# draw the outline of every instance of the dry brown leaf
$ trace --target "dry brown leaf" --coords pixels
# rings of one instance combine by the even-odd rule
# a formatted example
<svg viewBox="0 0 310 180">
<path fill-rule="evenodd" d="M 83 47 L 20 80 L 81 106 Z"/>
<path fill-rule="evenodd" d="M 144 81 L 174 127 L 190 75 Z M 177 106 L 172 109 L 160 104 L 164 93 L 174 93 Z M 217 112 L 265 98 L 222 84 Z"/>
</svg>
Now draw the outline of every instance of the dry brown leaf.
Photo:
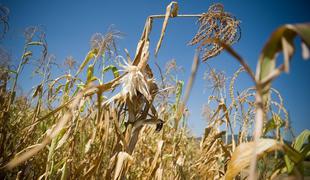
<svg viewBox="0 0 310 180">
<path fill-rule="evenodd" d="M 154 176 L 159 166 L 159 162 L 158 162 L 160 155 L 161 155 L 164 142 L 163 140 L 160 140 L 157 145 L 157 150 L 153 160 L 151 166 L 149 170 L 148 177 L 150 179 Z"/>
<path fill-rule="evenodd" d="M 156 172 L 155 175 L 155 180 L 163 180 L 163 168 L 161 167 L 159 167 Z"/>
<path fill-rule="evenodd" d="M 232 155 L 231 160 L 228 165 L 228 168 L 225 177 L 226 180 L 230 180 L 234 178 L 237 174 L 249 166 L 253 156 L 253 153 L 257 154 L 255 155 L 260 155 L 264 153 L 269 151 L 280 150 L 282 149 L 282 144 L 281 144 L 277 141 L 273 139 L 260 139 L 257 141 L 257 145 L 255 148 L 255 143 L 253 142 L 243 143 L 236 147 L 236 148 Z"/>
<path fill-rule="evenodd" d="M 157 44 L 155 52 L 155 56 L 157 56 L 158 52 L 162 42 L 166 29 L 168 22 L 169 17 L 176 17 L 178 12 L 178 6 L 177 2 L 173 2 L 175 1 L 172 2 L 167 6 L 164 20 L 161 32 L 160 38 Z M 173 5 L 173 9 L 172 7 Z"/>
<path fill-rule="evenodd" d="M 52 128 L 47 130 L 46 132 L 46 136 L 42 142 L 42 143 L 37 144 L 34 146 L 29 150 L 24 153 L 19 154 L 21 155 L 16 156 L 7 164 L 6 164 L 4 168 L 9 169 L 11 169 L 15 167 L 24 162 L 32 157 L 40 151 L 47 145 L 51 142 L 52 139 L 56 137 L 59 133 L 65 126 L 69 120 L 72 116 L 72 111 L 78 106 L 83 94 L 84 93 L 80 92 L 69 106 L 69 110 L 66 111 L 64 115 Z"/>
<path fill-rule="evenodd" d="M 149 65 L 147 65 L 147 63 L 149 56 L 149 34 L 151 30 L 152 26 L 152 18 L 147 18 L 142 35 L 139 42 L 137 46 L 135 57 L 133 62 L 132 65 L 138 66 L 142 69 Z"/>
<path fill-rule="evenodd" d="M 302 55 L 303 59 L 308 60 L 310 57 L 310 51 L 306 44 L 303 42 L 301 44 L 302 51 Z"/>
<path fill-rule="evenodd" d="M 199 65 L 199 55 L 198 51 L 196 51 L 194 57 L 191 69 L 191 74 L 188 80 L 184 96 L 183 102 L 185 105 L 187 101 L 188 101 L 191 90 L 195 79 L 196 75 Z"/>
<path fill-rule="evenodd" d="M 127 172 L 129 167 L 133 160 L 132 156 L 125 152 L 119 152 L 117 156 L 117 160 L 115 168 L 114 177 L 113 179 L 115 180 L 119 180 L 123 178 L 121 177 Z"/>
<path fill-rule="evenodd" d="M 269 94 L 269 90 L 271 85 L 271 81 L 280 75 L 283 70 L 288 70 L 288 62 L 291 56 L 294 49 L 294 40 L 298 35 L 301 39 L 303 44 L 304 44 L 305 48 L 310 46 L 310 32 L 308 31 L 310 24 L 304 23 L 306 24 L 287 24 L 276 29 L 271 36 L 265 45 L 260 55 L 256 70 L 256 80 L 265 86 L 261 87 L 263 94 L 263 101 L 267 101 Z M 276 67 L 276 60 L 277 60 L 276 56 L 281 50 L 284 54 L 284 65 L 282 64 L 278 67 Z M 267 81 L 269 83 L 263 83 Z M 282 39 L 285 38 L 285 40 Z"/>
<path fill-rule="evenodd" d="M 68 139 L 71 132 L 71 131 L 70 127 L 69 130 L 67 130 L 65 134 L 63 136 L 58 142 L 57 145 L 56 150 L 62 147 L 67 141 L 67 139 Z"/>
<path fill-rule="evenodd" d="M 284 57 L 284 70 L 285 72 L 289 72 L 289 62 L 294 52 L 294 48 L 292 44 L 290 43 L 292 42 L 286 41 L 288 40 L 284 37 L 281 38 L 283 51 Z"/>
</svg>

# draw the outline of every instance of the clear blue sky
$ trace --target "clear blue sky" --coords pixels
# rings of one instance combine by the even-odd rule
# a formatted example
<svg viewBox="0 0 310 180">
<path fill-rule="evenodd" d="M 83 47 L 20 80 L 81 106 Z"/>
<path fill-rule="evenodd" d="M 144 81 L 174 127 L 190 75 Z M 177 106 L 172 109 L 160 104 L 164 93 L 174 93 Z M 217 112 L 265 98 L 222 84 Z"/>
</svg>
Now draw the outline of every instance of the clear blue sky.
<svg viewBox="0 0 310 180">
<path fill-rule="evenodd" d="M 17 60 L 21 55 L 24 41 L 22 33 L 24 28 L 31 25 L 43 25 L 46 29 L 49 52 L 55 55 L 58 63 L 62 63 L 67 56 L 71 55 L 77 60 L 82 61 L 89 49 L 89 42 L 91 35 L 97 32 L 105 32 L 112 23 L 117 29 L 126 34 L 124 38 L 119 41 L 119 49 L 127 48 L 133 56 L 147 16 L 151 14 L 163 14 L 169 1 L 150 0 L 130 1 L 111 0 L 107 1 L 99 0 L 55 0 L 51 1 L 45 0 L 1 0 L 0 3 L 10 8 L 10 30 L 3 44 L 12 56 L 13 60 Z M 281 1 L 255 0 L 251 1 L 241 0 L 224 0 L 220 1 L 200 0 L 194 1 L 179 1 L 179 13 L 199 13 L 206 12 L 211 4 L 215 2 L 223 3 L 226 11 L 230 12 L 241 20 L 242 38 L 234 47 L 248 62 L 253 69 L 255 69 L 259 53 L 272 31 L 277 27 L 286 23 L 310 22 L 309 0 L 289 0 Z M 284 74 L 274 83 L 274 87 L 282 93 L 286 106 L 290 113 L 292 124 L 297 133 L 310 126 L 309 120 L 310 114 L 310 63 L 301 59 L 299 47 L 292 61 L 291 71 L 289 75 Z M 194 52 L 193 48 L 185 45 L 193 37 L 197 29 L 196 19 L 174 19 L 169 22 L 167 32 L 157 60 L 162 67 L 169 60 L 173 58 L 177 60 L 178 64 L 184 67 L 186 71 L 184 75 L 179 77 L 187 81 Z M 207 64 L 201 64 L 199 72 L 189 102 L 191 113 L 189 124 L 195 134 L 200 136 L 206 123 L 201 118 L 201 108 L 203 103 L 207 102 L 208 93 L 202 93 L 206 83 L 202 80 L 202 74 L 207 69 Z M 211 66 L 226 72 L 226 76 L 231 76 L 239 66 L 229 55 L 224 53 L 208 62 Z M 26 68 L 19 83 L 26 90 L 37 84 L 36 79 L 30 79 L 31 70 Z M 162 21 L 155 21 L 151 37 L 151 47 L 152 53 L 158 39 Z M 236 85 L 240 89 L 251 85 L 244 76 Z M 150 61 L 152 65 L 155 60 L 153 55 Z M 55 72 L 54 77 L 58 76 Z"/>
</svg>

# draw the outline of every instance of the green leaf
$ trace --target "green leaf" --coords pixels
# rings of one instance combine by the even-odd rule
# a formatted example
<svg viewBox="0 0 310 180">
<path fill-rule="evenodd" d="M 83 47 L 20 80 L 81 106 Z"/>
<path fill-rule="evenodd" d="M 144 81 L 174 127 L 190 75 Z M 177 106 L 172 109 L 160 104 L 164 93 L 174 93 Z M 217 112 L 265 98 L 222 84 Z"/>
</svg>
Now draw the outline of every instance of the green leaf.
<svg viewBox="0 0 310 180">
<path fill-rule="evenodd" d="M 25 45 L 29 46 L 41 46 L 45 45 L 41 42 L 35 41 L 31 42 L 30 42 Z"/>
<path fill-rule="evenodd" d="M 256 147 L 254 142 L 241 143 L 235 150 L 232 155 L 231 160 L 228 164 L 228 168 L 226 173 L 225 178 L 227 180 L 233 179 L 237 174 L 249 166 L 253 156 L 253 153 L 256 153 L 256 155 L 260 156 L 269 152 L 273 151 L 280 150 L 286 153 L 286 158 L 288 159 L 291 167 L 295 164 L 291 164 L 300 162 L 302 158 L 300 154 L 295 150 L 289 146 L 273 139 L 260 139 L 257 141 L 257 145 Z"/>
<path fill-rule="evenodd" d="M 63 165 L 63 167 L 61 169 L 61 180 L 63 180 L 67 179 L 67 173 L 68 175 L 67 168 L 67 163 L 66 161 Z"/>
<path fill-rule="evenodd" d="M 17 71 L 13 70 L 7 70 L 10 72 L 8 73 L 17 74 Z"/>
<path fill-rule="evenodd" d="M 25 59 L 27 57 L 32 56 L 32 51 L 28 51 L 26 52 L 22 55 L 22 59 Z"/>
<path fill-rule="evenodd" d="M 81 82 L 82 83 L 77 84 L 77 87 L 80 89 L 84 89 L 85 88 L 85 84 Z"/>
<path fill-rule="evenodd" d="M 281 118 L 280 116 L 276 115 L 274 115 L 267 123 L 264 127 L 264 133 L 265 135 L 269 132 L 277 128 L 278 127 L 280 128 L 284 126 L 284 122 Z"/>
<path fill-rule="evenodd" d="M 297 164 L 297 163 L 301 162 L 302 159 L 302 155 L 295 149 L 290 146 L 285 144 L 283 147 L 284 150 L 286 154 L 289 158 L 291 160 L 295 163 Z"/>
<path fill-rule="evenodd" d="M 292 173 L 295 168 L 296 168 L 302 173 L 304 172 L 303 163 L 304 160 L 308 153 L 310 149 L 310 144 L 305 145 L 308 141 L 309 143 L 310 131 L 308 130 L 304 130 L 295 140 L 292 147 L 286 146 L 285 149 L 287 152 L 285 156 L 285 162 L 287 170 L 288 173 Z"/>
<path fill-rule="evenodd" d="M 231 159 L 228 165 L 227 171 L 225 177 L 226 180 L 231 180 L 241 171 L 249 166 L 253 156 L 253 153 L 256 153 L 256 155 L 260 155 L 266 153 L 264 152 L 271 151 L 277 149 L 281 146 L 281 144 L 275 140 L 271 139 L 260 139 L 257 141 L 257 145 L 255 148 L 255 143 L 253 142 L 242 143 L 238 146 L 236 148 L 232 155 Z"/>
<path fill-rule="evenodd" d="M 294 149 L 295 149 L 300 152 L 302 151 L 302 148 L 304 144 L 309 143 L 310 134 L 310 130 L 307 129 L 305 130 L 297 136 L 295 140 L 293 145 Z"/>
<path fill-rule="evenodd" d="M 119 76 L 119 72 L 117 68 L 113 65 L 109 65 L 109 66 L 104 67 L 102 71 L 103 74 L 104 72 L 104 74 L 109 71 L 111 70 L 113 74 L 114 78 L 120 77 Z"/>
<path fill-rule="evenodd" d="M 179 80 L 177 83 L 176 94 L 176 104 L 178 105 L 180 101 L 182 93 L 182 90 L 184 85 L 184 81 Z"/>
<path fill-rule="evenodd" d="M 87 84 L 93 80 L 94 70 L 94 65 L 89 65 L 87 71 L 87 79 L 86 84 Z"/>
<path fill-rule="evenodd" d="M 93 50 L 89 51 L 86 57 L 80 66 L 76 74 L 76 76 L 80 73 L 89 62 L 89 61 L 95 57 L 95 55 L 96 57 L 98 53 L 98 49 L 91 49 Z"/>
<path fill-rule="evenodd" d="M 62 85 L 57 86 L 55 90 L 54 94 L 58 94 L 60 91 L 63 86 L 64 88 L 64 85 L 60 84 Z"/>
</svg>

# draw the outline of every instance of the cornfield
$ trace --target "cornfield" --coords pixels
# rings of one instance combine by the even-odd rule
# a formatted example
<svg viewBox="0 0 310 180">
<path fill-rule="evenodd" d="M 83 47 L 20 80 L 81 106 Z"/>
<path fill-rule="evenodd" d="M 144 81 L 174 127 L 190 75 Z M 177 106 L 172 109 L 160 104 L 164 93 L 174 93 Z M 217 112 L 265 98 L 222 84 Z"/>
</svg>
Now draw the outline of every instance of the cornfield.
<svg viewBox="0 0 310 180">
<path fill-rule="evenodd" d="M 214 4 L 209 7 L 208 11 L 200 14 L 178 14 L 178 2 L 171 2 L 166 8 L 166 13 L 162 15 L 150 15 L 147 19 L 134 56 L 126 50 L 126 56 L 116 55 L 117 39 L 121 37 L 122 33 L 112 28 L 105 34 L 98 33 L 91 36 L 91 47 L 85 58 L 80 64 L 71 57 L 66 58 L 65 65 L 68 70 L 56 78 L 51 78 L 50 74 L 55 63 L 49 52 L 44 30 L 39 27 L 30 27 L 25 30 L 25 43 L 18 67 L 14 69 L 5 58 L 5 52 L 1 49 L 0 80 L 0 179 L 149 179 L 228 179 L 302 179 L 310 176 L 310 130 L 305 130 L 291 142 L 285 141 L 284 135 L 292 132 L 287 110 L 284 106 L 284 101 L 279 91 L 272 87 L 272 82 L 283 72 L 288 72 L 291 59 L 294 52 L 297 37 L 301 39 L 303 59 L 309 59 L 310 35 L 310 23 L 284 25 L 275 30 L 265 45 L 258 59 L 256 73 L 251 69 L 247 63 L 231 46 L 241 39 L 240 21 L 230 13 L 226 12 L 222 4 Z M 150 54 L 150 35 L 154 20 L 163 19 L 161 34 L 155 49 L 155 57 L 159 53 L 168 25 L 174 18 L 191 18 L 198 19 L 197 33 L 187 44 L 196 48 L 190 75 L 187 84 L 175 77 L 181 72 L 177 60 L 168 61 L 165 67 L 157 66 L 161 75 L 156 78 L 149 64 Z M 229 53 L 240 65 L 230 79 L 219 70 L 211 68 L 206 72 L 204 77 L 212 91 L 203 109 L 203 115 L 207 122 L 203 135 L 200 139 L 192 135 L 187 125 L 188 113 L 187 103 L 200 64 L 211 60 L 223 51 Z M 42 79 L 34 89 L 31 97 L 19 96 L 17 92 L 20 72 L 31 63 L 35 65 L 35 74 Z M 9 9 L 1 5 L 2 40 L 9 30 Z M 245 89 L 238 89 L 235 84 L 240 75 L 249 76 L 254 85 Z M 278 53 L 283 53 L 283 63 L 276 62 Z M 101 70 L 99 74 L 95 73 L 97 69 Z M 41 58 L 35 59 L 35 55 Z"/>
</svg>

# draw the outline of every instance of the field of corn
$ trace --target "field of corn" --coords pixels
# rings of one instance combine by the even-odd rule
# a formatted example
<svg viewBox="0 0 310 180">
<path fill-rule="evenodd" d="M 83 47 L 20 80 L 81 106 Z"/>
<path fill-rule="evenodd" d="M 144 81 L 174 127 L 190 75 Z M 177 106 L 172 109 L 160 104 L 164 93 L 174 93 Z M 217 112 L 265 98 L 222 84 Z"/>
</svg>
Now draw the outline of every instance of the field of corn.
<svg viewBox="0 0 310 180">
<path fill-rule="evenodd" d="M 305 179 L 310 177 L 310 131 L 306 129 L 289 142 L 284 139 L 285 134 L 292 132 L 287 111 L 283 104 L 283 99 L 279 91 L 272 87 L 272 83 L 283 72 L 288 72 L 296 44 L 295 38 L 299 38 L 302 46 L 302 55 L 304 59 L 309 59 L 310 35 L 310 24 L 289 24 L 281 26 L 273 32 L 263 48 L 258 59 L 256 71 L 252 70 L 244 59 L 230 46 L 238 42 L 241 32 L 238 19 L 224 9 L 223 4 L 212 4 L 207 11 L 200 14 L 178 14 L 178 3 L 170 2 L 164 15 L 150 15 L 147 19 L 134 55 L 126 51 L 126 56 L 116 56 L 112 53 L 117 47 L 116 39 L 123 35 L 119 31 L 112 29 L 106 34 L 95 33 L 91 38 L 91 47 L 84 60 L 79 65 L 73 58 L 67 58 L 65 64 L 68 70 L 56 78 L 49 77 L 54 63 L 49 53 L 44 31 L 38 27 L 30 27 L 25 30 L 25 43 L 18 67 L 14 68 L 6 61 L 4 52 L 1 48 L 0 79 L 0 179 L 154 179 L 159 180 L 182 179 Z M 155 77 L 149 63 L 151 42 L 149 36 L 152 31 L 153 20 L 163 19 L 161 34 L 155 50 L 155 57 L 160 51 L 161 44 L 165 42 L 164 37 L 169 22 L 176 18 L 198 18 L 198 32 L 188 44 L 196 49 L 187 83 L 176 78 L 180 68 L 176 60 L 168 61 L 165 67 L 157 66 L 161 76 Z M 229 81 L 221 71 L 211 68 L 204 76 L 213 92 L 203 110 L 203 115 L 207 122 L 203 137 L 196 137 L 191 134 L 187 124 L 189 110 L 186 104 L 189 98 L 199 64 L 211 60 L 223 51 L 229 53 L 240 65 Z M 24 66 L 35 66 L 35 74 L 41 78 L 41 82 L 34 87 L 32 97 L 21 96 L 17 92 L 20 76 Z M 1 41 L 5 38 L 9 27 L 9 8 L 1 6 Z M 250 77 L 254 85 L 245 89 L 238 89 L 235 84 L 241 74 Z M 39 59 L 34 61 L 33 54 L 40 55 Z M 283 60 L 276 55 L 283 52 Z M 94 73 L 96 69 L 101 69 L 100 74 Z"/>
</svg>

